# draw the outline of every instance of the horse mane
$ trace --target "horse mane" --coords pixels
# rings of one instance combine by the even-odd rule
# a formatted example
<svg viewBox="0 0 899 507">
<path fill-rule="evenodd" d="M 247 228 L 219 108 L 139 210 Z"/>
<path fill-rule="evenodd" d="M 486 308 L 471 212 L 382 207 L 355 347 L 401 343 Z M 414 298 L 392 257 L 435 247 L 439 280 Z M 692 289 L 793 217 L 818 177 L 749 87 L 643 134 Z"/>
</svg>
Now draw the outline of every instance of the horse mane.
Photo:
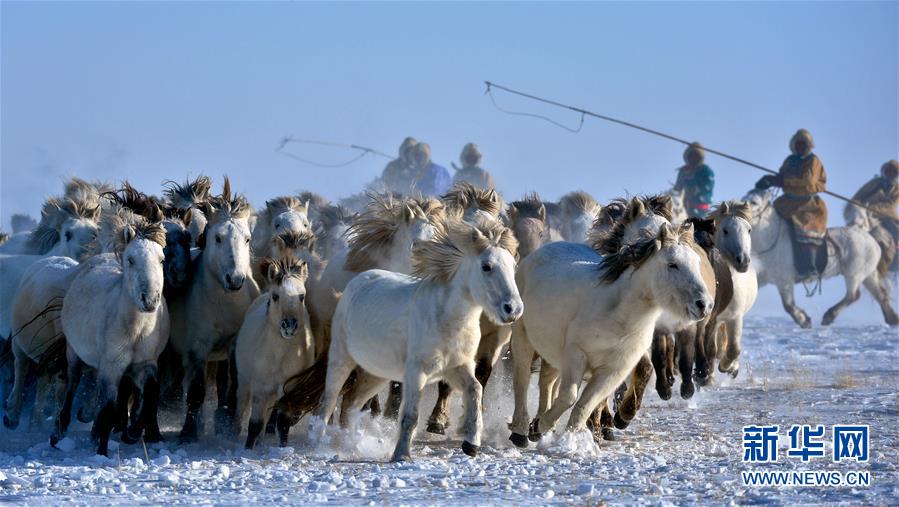
<svg viewBox="0 0 899 507">
<path fill-rule="evenodd" d="M 566 194 L 559 200 L 559 204 L 564 212 L 568 215 L 575 214 L 571 212 L 590 212 L 598 206 L 599 206 L 598 202 L 589 194 L 585 191 L 577 190 Z"/>
<path fill-rule="evenodd" d="M 693 225 L 694 229 L 694 239 L 697 244 L 705 250 L 707 251 L 714 247 L 714 239 L 717 229 L 716 220 L 712 218 L 707 218 L 689 217 L 684 223 Z"/>
<path fill-rule="evenodd" d="M 340 205 L 333 205 L 329 204 L 318 209 L 318 219 L 325 230 L 329 230 L 341 224 L 349 224 L 352 216 L 348 209 Z"/>
<path fill-rule="evenodd" d="M 355 218 L 347 230 L 349 249 L 344 267 L 346 271 L 359 272 L 371 269 L 376 265 L 376 253 L 388 249 L 400 224 L 408 224 L 417 219 L 427 220 L 441 230 L 445 216 L 445 212 L 442 202 L 432 198 L 394 198 L 390 196 L 385 198 L 375 195 L 369 195 L 370 201 L 365 210 Z"/>
<path fill-rule="evenodd" d="M 226 175 L 222 194 L 211 198 L 201 204 L 201 209 L 210 223 L 218 223 L 233 219 L 248 219 L 252 211 L 248 202 L 242 194 L 232 195 L 230 183 L 230 180 Z"/>
<path fill-rule="evenodd" d="M 76 177 L 72 177 L 64 183 L 64 193 L 63 197 L 90 207 L 100 206 L 101 200 L 106 194 L 115 190 L 110 184 L 100 181 L 89 182 L 83 179 Z"/>
<path fill-rule="evenodd" d="M 621 199 L 615 199 L 604 208 L 604 212 L 610 208 L 619 209 L 623 206 L 623 212 L 610 230 L 604 230 L 597 226 L 603 224 L 609 215 L 602 214 L 597 219 L 588 237 L 588 242 L 594 250 L 603 255 L 608 255 L 619 251 L 623 246 L 623 238 L 628 227 L 641 216 L 652 214 L 658 215 L 670 221 L 671 217 L 671 200 L 669 196 L 658 195 L 654 196 L 634 196 L 629 201 Z"/>
<path fill-rule="evenodd" d="M 287 278 L 295 277 L 305 281 L 308 275 L 308 267 L 306 262 L 293 256 L 288 255 L 276 259 L 269 257 L 263 259 L 260 265 L 262 271 L 272 284 L 281 286 Z"/>
<path fill-rule="evenodd" d="M 70 219 L 83 219 L 96 222 L 100 217 L 101 210 L 98 197 L 95 205 L 91 206 L 81 201 L 75 201 L 70 198 L 50 197 L 43 204 L 41 212 L 41 219 L 37 226 L 31 233 L 28 240 L 29 246 L 35 248 L 39 254 L 46 254 L 60 239 L 60 229 L 65 222 Z"/>
<path fill-rule="evenodd" d="M 497 218 L 502 210 L 502 201 L 495 189 L 491 188 L 487 189 L 477 187 L 466 181 L 461 181 L 454 184 L 452 188 L 441 198 L 448 212 L 460 215 L 466 210 L 470 208 L 475 208 L 486 212 Z"/>
<path fill-rule="evenodd" d="M 546 207 L 536 192 L 528 193 L 522 200 L 511 202 L 509 208 L 509 216 L 516 215 L 521 218 L 534 218 L 546 222 Z M 543 217 L 540 212 L 543 209 Z M 513 209 L 515 210 L 513 214 Z"/>
<path fill-rule="evenodd" d="M 116 206 L 130 209 L 134 213 L 143 217 L 152 222 L 162 221 L 165 217 L 162 204 L 156 198 L 139 191 L 126 181 L 122 183 L 122 188 L 117 191 L 104 192 L 102 196 L 108 199 Z"/>
<path fill-rule="evenodd" d="M 752 213 L 750 205 L 746 202 L 729 200 L 731 201 L 724 201 L 715 208 L 709 216 L 717 223 L 728 216 L 732 216 L 743 219 L 750 223 L 752 222 Z"/>
<path fill-rule="evenodd" d="M 444 229 L 438 232 L 433 240 L 418 243 L 413 248 L 412 262 L 414 275 L 428 281 L 447 283 L 453 278 L 467 253 L 479 254 L 490 247 L 499 247 L 507 250 L 514 258 L 518 258 L 518 242 L 511 230 L 498 222 L 484 222 L 472 224 L 453 219 L 449 221 Z"/>
<path fill-rule="evenodd" d="M 117 205 L 114 209 L 104 210 L 100 222 L 100 227 L 92 249 L 96 253 L 111 252 L 121 256 L 128 244 L 135 239 L 145 239 L 156 243 L 164 248 L 166 244 L 166 231 L 159 221 L 150 221 L 145 217 L 136 213 L 132 209 Z"/>
<path fill-rule="evenodd" d="M 320 194 L 310 191 L 301 191 L 297 196 L 300 202 L 304 203 L 308 203 L 309 208 L 316 209 L 324 209 L 330 205 L 330 201 Z"/>
<path fill-rule="evenodd" d="M 182 211 L 197 207 L 209 199 L 212 183 L 211 178 L 201 175 L 192 181 L 186 180 L 182 185 L 172 180 L 167 180 L 164 184 L 166 188 L 163 193 L 169 207 L 178 210 Z"/>
<path fill-rule="evenodd" d="M 671 224 L 663 224 L 658 233 L 649 237 L 643 238 L 631 245 L 626 245 L 615 252 L 604 255 L 603 259 L 599 267 L 601 283 L 613 283 L 629 268 L 639 269 L 652 255 L 667 246 L 677 243 L 690 245 L 694 244 L 693 235 L 693 225 L 686 222 L 676 229 Z"/>
<path fill-rule="evenodd" d="M 266 207 L 263 213 L 267 213 L 268 217 L 278 215 L 287 212 L 292 211 L 304 214 L 308 212 L 308 203 L 295 196 L 280 196 L 266 201 Z"/>
<path fill-rule="evenodd" d="M 272 244 L 281 252 L 305 249 L 311 252 L 314 250 L 316 239 L 315 235 L 311 232 L 307 231 L 300 232 L 294 231 L 287 231 L 275 236 L 272 240 Z"/>
</svg>

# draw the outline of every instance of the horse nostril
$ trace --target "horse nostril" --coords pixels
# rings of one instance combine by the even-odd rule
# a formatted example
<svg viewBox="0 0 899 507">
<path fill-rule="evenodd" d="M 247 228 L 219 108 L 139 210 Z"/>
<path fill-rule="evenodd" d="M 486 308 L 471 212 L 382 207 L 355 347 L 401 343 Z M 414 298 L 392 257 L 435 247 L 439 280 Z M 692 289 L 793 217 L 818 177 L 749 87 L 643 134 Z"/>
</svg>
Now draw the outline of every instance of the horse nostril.
<svg viewBox="0 0 899 507">
<path fill-rule="evenodd" d="M 700 299 L 695 302 L 696 306 L 699 310 L 704 312 L 706 307 L 706 304 L 704 300 Z"/>
<path fill-rule="evenodd" d="M 232 278 L 230 274 L 226 274 L 225 276 L 225 280 L 228 285 L 231 285 L 232 281 Z"/>
<path fill-rule="evenodd" d="M 503 305 L 503 309 L 506 314 L 510 314 L 513 312 L 513 308 L 511 304 L 510 303 L 506 303 Z"/>
</svg>

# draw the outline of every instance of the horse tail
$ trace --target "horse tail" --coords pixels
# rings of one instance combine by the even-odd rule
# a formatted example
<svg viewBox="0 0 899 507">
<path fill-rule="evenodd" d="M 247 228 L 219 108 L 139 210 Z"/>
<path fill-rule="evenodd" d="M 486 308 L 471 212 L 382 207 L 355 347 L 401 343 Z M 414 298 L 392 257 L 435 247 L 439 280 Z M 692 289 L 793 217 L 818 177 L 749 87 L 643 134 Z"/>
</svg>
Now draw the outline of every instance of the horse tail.
<svg viewBox="0 0 899 507">
<path fill-rule="evenodd" d="M 324 353 L 320 355 L 313 365 L 300 373 L 288 379 L 283 386 L 284 394 L 276 405 L 279 411 L 285 412 L 294 424 L 306 414 L 313 411 L 319 404 L 324 393 L 325 383 L 327 372 L 328 354 Z M 355 385 L 356 377 L 355 370 L 343 385 L 340 395 L 344 395 Z"/>
</svg>

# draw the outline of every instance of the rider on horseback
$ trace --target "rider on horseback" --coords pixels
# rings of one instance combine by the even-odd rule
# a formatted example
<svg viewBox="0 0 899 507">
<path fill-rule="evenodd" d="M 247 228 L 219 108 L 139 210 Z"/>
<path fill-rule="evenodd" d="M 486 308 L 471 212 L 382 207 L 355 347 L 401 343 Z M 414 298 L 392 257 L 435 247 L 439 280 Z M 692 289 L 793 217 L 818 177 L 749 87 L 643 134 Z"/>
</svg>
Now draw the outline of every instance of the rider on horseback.
<svg viewBox="0 0 899 507">
<path fill-rule="evenodd" d="M 689 217 L 704 218 L 709 213 L 714 185 L 714 173 L 704 162 L 704 150 L 698 142 L 694 142 L 687 147 L 683 155 L 684 160 L 686 164 L 678 169 L 678 176 L 673 190 L 684 191 L 684 206 Z"/>
<path fill-rule="evenodd" d="M 412 162 L 412 149 L 418 142 L 414 137 L 406 137 L 399 148 L 399 157 L 389 162 L 383 171 L 381 179 L 387 190 L 394 192 L 405 193 L 401 191 L 409 186 L 407 182 L 410 177 Z"/>
<path fill-rule="evenodd" d="M 826 253 L 822 252 L 826 230 L 828 213 L 825 203 L 817 193 L 826 191 L 826 173 L 821 160 L 811 151 L 814 146 L 811 134 L 806 129 L 800 129 L 795 133 L 790 142 L 791 155 L 786 158 L 777 174 L 767 175 L 761 178 L 756 184 L 757 189 L 764 190 L 773 186 L 782 187 L 783 193 L 774 203 L 775 211 L 792 225 L 794 244 L 794 256 L 800 279 L 804 280 L 820 276 L 826 262 Z"/>
<path fill-rule="evenodd" d="M 896 255 L 896 249 L 899 244 L 899 217 L 895 208 L 899 202 L 899 163 L 895 160 L 890 160 L 881 167 L 880 175 L 874 177 L 859 189 L 852 198 L 874 211 L 869 218 L 889 234 L 885 235 L 877 231 L 878 227 L 872 227 L 872 233 L 883 249 L 885 265 L 889 267 Z"/>
<path fill-rule="evenodd" d="M 469 143 L 464 146 L 460 156 L 460 160 L 462 167 L 458 168 L 453 178 L 454 184 L 464 181 L 483 189 L 491 189 L 496 187 L 493 179 L 489 172 L 479 166 L 482 159 L 482 154 L 476 144 Z"/>
</svg>

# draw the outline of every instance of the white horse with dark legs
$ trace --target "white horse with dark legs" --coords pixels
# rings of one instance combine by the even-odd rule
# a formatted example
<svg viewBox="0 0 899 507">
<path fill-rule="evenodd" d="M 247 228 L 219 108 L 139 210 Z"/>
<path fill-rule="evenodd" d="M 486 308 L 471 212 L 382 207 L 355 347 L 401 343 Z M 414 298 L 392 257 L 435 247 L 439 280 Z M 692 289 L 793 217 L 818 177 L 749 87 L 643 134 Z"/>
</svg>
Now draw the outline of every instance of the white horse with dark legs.
<svg viewBox="0 0 899 507">
<path fill-rule="evenodd" d="M 694 321 L 704 319 L 711 310 L 713 302 L 699 269 L 699 257 L 693 249 L 692 227 L 688 226 L 678 231 L 664 223 L 657 235 L 628 244 L 614 254 L 602 258 L 589 246 L 560 242 L 546 245 L 523 261 L 516 277 L 527 310 L 522 320 L 513 326 L 512 351 L 515 364 L 514 382 L 515 408 L 510 439 L 516 446 L 527 446 L 528 438 L 537 439 L 552 428 L 563 413 L 573 407 L 568 423 L 568 431 L 577 431 L 584 427 L 589 414 L 620 385 L 649 348 L 656 322 L 663 311 Z M 562 373 L 559 393 L 549 410 L 538 415 L 529 431 L 527 393 L 534 351 Z M 591 378 L 578 397 L 579 386 L 588 372 Z"/>
<path fill-rule="evenodd" d="M 827 247 L 827 264 L 821 279 L 843 275 L 847 291 L 842 300 L 828 310 L 821 321 L 824 326 L 833 323 L 841 311 L 860 298 L 860 288 L 863 284 L 880 306 L 886 323 L 892 326 L 899 325 L 899 318 L 876 268 L 882 252 L 876 241 L 863 227 L 853 225 L 844 227 L 828 228 L 825 240 Z M 794 298 L 794 285 L 800 281 L 793 259 L 793 247 L 790 230 L 791 224 L 778 215 L 774 208 L 770 191 L 752 190 L 742 199 L 750 205 L 753 217 L 752 248 L 755 268 L 758 273 L 758 286 L 773 284 L 779 292 L 784 308 L 800 327 L 809 328 L 813 324 L 808 315 L 796 305 Z"/>
<path fill-rule="evenodd" d="M 187 397 L 187 413 L 179 439 L 185 442 L 197 441 L 202 427 L 202 407 L 206 392 L 206 362 L 228 360 L 246 311 L 260 293 L 251 275 L 250 256 L 249 205 L 242 196 L 231 196 L 230 181 L 226 178 L 223 193 L 203 205 L 208 222 L 200 242 L 202 250 L 193 267 L 194 275 L 188 287 L 170 301 L 172 326 L 171 341 L 174 349 L 180 356 L 185 372 L 184 378 Z M 219 385 L 219 407 L 216 414 L 216 428 L 218 433 L 226 433 L 233 416 L 236 387 L 233 382 L 229 385 Z"/>
<path fill-rule="evenodd" d="M 411 439 L 417 422 L 421 391 L 426 384 L 442 379 L 465 394 L 465 434 L 462 449 L 468 455 L 476 455 L 480 446 L 482 425 L 481 404 L 482 388 L 475 375 L 475 356 L 480 336 L 480 315 L 485 312 L 497 324 L 511 324 L 522 314 L 523 306 L 514 281 L 516 241 L 509 230 L 496 223 L 474 225 L 452 221 L 434 240 L 421 242 L 414 247 L 415 277 L 375 269 L 359 274 L 347 287 L 335 312 L 324 397 L 316 413 L 319 422 L 327 421 L 335 409 L 339 391 L 355 367 L 359 366 L 355 394 L 348 407 L 356 409 L 390 380 L 403 381 L 403 398 L 399 440 L 393 454 L 393 461 L 409 459 Z"/>
<path fill-rule="evenodd" d="M 283 386 L 287 379 L 312 365 L 315 358 L 314 342 L 305 305 L 305 282 L 308 275 L 307 263 L 292 257 L 285 257 L 278 260 L 268 259 L 264 265 L 264 271 L 269 280 L 269 289 L 258 298 L 248 310 L 236 342 L 236 357 L 238 380 L 237 410 L 233 427 L 238 434 L 244 419 L 251 407 L 246 448 L 253 448 L 276 401 L 283 393 Z M 285 446 L 291 421 L 286 414 L 279 414 L 276 418 L 280 444 Z"/>
<path fill-rule="evenodd" d="M 143 399 L 132 418 L 132 424 L 123 431 L 123 441 L 134 443 L 143 435 L 147 441 L 157 441 L 161 438 L 156 420 L 158 393 L 156 362 L 167 342 L 169 333 L 169 318 L 166 303 L 162 293 L 164 278 L 163 270 L 165 233 L 160 225 L 145 222 L 122 227 L 115 254 L 106 254 L 93 257 L 79 267 L 64 300 L 61 321 L 67 344 L 68 371 L 66 393 L 51 440 L 53 446 L 65 435 L 69 423 L 72 403 L 84 365 L 96 369 L 101 394 L 100 409 L 91 432 L 99 441 L 98 454 L 107 455 L 108 439 L 118 414 L 127 414 L 127 407 L 135 391 Z"/>
</svg>

